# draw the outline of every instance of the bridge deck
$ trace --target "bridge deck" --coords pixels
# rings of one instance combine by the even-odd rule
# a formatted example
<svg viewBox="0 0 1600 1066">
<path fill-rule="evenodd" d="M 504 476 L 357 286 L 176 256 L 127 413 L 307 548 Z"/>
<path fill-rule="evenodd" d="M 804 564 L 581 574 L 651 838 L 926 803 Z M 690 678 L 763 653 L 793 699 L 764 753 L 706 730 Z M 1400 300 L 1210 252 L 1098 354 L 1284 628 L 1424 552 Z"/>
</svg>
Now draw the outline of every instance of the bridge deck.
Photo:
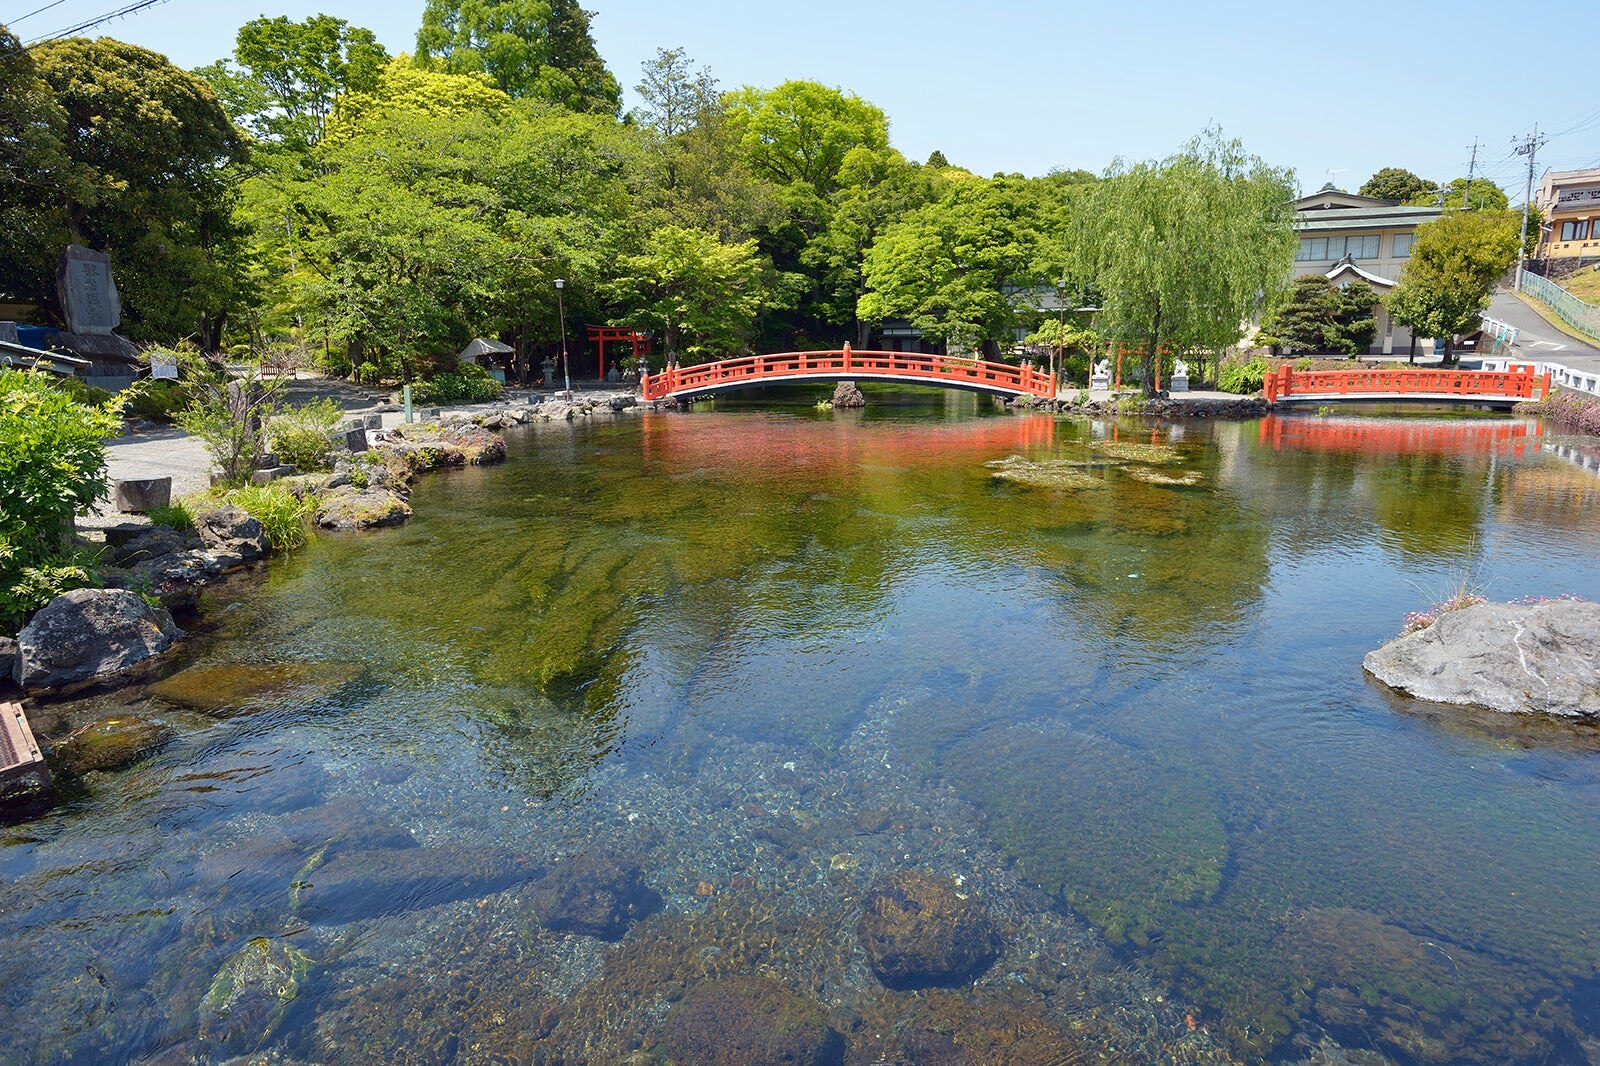
<svg viewBox="0 0 1600 1066">
<path fill-rule="evenodd" d="M 1008 396 L 1032 395 L 1053 398 L 1057 389 L 1054 375 L 1040 373 L 1027 363 L 1017 366 L 974 359 L 915 353 L 854 351 L 847 345 L 841 350 L 783 353 L 738 358 L 686 367 L 669 366 L 663 373 L 643 377 L 640 388 L 646 400 L 687 399 L 722 391 L 772 384 L 850 380 L 878 380 L 984 392 Z"/>
<path fill-rule="evenodd" d="M 1501 407 L 1541 398 L 1549 393 L 1551 382 L 1550 374 L 1536 375 L 1531 367 L 1518 367 L 1505 371 L 1418 369 L 1368 369 L 1321 371 L 1302 371 L 1285 364 L 1266 376 L 1262 392 L 1270 403 L 1404 402 L 1461 403 Z"/>
</svg>

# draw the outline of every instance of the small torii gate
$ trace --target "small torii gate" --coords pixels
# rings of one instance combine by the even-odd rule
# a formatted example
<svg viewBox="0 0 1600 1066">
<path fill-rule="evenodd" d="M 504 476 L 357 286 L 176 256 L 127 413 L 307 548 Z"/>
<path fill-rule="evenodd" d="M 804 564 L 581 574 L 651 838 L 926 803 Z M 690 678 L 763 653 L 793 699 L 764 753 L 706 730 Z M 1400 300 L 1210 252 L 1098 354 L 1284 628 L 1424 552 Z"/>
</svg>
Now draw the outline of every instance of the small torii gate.
<svg viewBox="0 0 1600 1066">
<path fill-rule="evenodd" d="M 587 326 L 588 339 L 598 345 L 599 355 L 598 369 L 600 379 L 605 380 L 605 346 L 607 342 L 631 344 L 636 357 L 647 356 L 652 353 L 651 341 L 648 335 L 628 327 Z"/>
</svg>

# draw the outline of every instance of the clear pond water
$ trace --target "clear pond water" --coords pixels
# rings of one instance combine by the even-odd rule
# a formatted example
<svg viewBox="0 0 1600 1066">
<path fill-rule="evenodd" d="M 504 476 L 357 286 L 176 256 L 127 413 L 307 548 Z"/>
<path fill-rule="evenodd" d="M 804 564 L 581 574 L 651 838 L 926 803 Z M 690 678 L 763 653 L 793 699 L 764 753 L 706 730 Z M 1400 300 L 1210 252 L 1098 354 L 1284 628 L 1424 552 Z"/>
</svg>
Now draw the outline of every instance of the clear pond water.
<svg viewBox="0 0 1600 1066">
<path fill-rule="evenodd" d="M 1363 677 L 1360 657 L 1465 580 L 1493 597 L 1600 595 L 1600 451 L 1518 418 L 1346 416 L 1157 426 L 1002 413 L 970 395 L 885 394 L 864 414 L 744 404 L 513 433 L 509 464 L 424 478 L 410 525 L 375 535 L 321 538 L 304 554 L 211 593 L 172 669 L 190 695 L 165 701 L 138 688 L 59 708 L 74 721 L 134 716 L 165 724 L 172 739 L 128 769 L 85 774 L 61 809 L 0 833 L 0 1060 L 23 1062 L 418 1062 L 660 1062 L 674 1002 L 709 980 L 756 973 L 820 1007 L 856 1062 L 1600 1062 L 1600 735 L 1401 701 Z M 994 965 L 948 988 L 891 991 L 872 975 L 857 935 L 864 893 L 879 879 L 912 868 L 938 874 L 993 915 L 1004 945 Z M 545 927 L 538 885 L 562 858 L 600 852 L 637 867 L 652 899 L 607 938 Z"/>
</svg>

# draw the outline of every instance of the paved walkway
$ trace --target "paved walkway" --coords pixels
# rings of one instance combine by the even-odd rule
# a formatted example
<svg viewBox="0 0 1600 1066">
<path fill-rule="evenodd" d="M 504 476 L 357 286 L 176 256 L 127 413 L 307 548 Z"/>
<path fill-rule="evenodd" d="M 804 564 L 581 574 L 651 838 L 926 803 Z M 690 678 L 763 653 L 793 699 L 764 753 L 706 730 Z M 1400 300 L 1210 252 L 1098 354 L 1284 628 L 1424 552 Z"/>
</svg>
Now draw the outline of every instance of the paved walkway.
<svg viewBox="0 0 1600 1066">
<path fill-rule="evenodd" d="M 1520 358 L 1531 360 L 1549 360 L 1587 371 L 1600 371 L 1600 344 L 1582 342 L 1554 326 L 1530 305 L 1509 292 L 1497 292 L 1491 300 L 1488 314 L 1517 328 L 1519 332 L 1514 346 Z"/>
</svg>

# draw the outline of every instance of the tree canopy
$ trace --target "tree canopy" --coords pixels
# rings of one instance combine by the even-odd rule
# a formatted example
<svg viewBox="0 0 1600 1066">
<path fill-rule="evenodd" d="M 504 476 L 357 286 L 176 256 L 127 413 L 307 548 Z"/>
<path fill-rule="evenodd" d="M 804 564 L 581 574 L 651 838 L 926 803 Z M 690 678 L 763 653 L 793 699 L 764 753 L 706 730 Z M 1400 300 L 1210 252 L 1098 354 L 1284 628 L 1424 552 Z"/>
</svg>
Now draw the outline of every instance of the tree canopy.
<svg viewBox="0 0 1600 1066">
<path fill-rule="evenodd" d="M 1385 167 L 1376 172 L 1358 190 L 1359 195 L 1406 202 L 1418 196 L 1431 196 L 1436 194 L 1436 186 L 1434 182 L 1401 167 Z"/>
<path fill-rule="evenodd" d="M 1163 344 L 1217 351 L 1238 341 L 1242 323 L 1273 302 L 1287 284 L 1297 243 L 1289 203 L 1294 189 L 1292 172 L 1267 165 L 1212 129 L 1161 163 L 1115 164 L 1100 183 L 1091 188 L 1076 219 L 1072 260 L 1078 277 L 1095 282 L 1104 298 L 1102 331 L 1112 337 L 1143 344 L 1145 387 L 1152 387 L 1155 354 Z"/>
<path fill-rule="evenodd" d="M 1512 212 L 1499 210 L 1450 211 L 1437 220 L 1418 227 L 1409 258 L 1395 287 L 1388 293 L 1385 302 L 1393 319 L 1411 326 L 1416 334 L 1445 339 L 1448 359 L 1453 335 L 1473 330 L 1500 278 L 1517 258 L 1519 218 Z"/>
<path fill-rule="evenodd" d="M 1409 199 L 1408 203 L 1419 206 L 1439 205 L 1441 190 L 1443 194 L 1442 206 L 1448 209 L 1460 209 L 1464 207 L 1473 209 L 1486 208 L 1500 210 L 1509 208 L 1509 200 L 1506 193 L 1498 186 L 1483 178 L 1476 178 L 1471 182 L 1470 203 L 1467 202 L 1468 190 L 1468 178 L 1462 177 L 1455 179 L 1441 189 L 1436 187 Z"/>
<path fill-rule="evenodd" d="M 512 97 L 540 99 L 578 111 L 616 114 L 620 108 L 620 86 L 599 55 L 590 32 L 590 14 L 571 0 L 427 0 L 416 42 L 419 66 L 460 74 L 486 74 L 496 88 Z"/>
<path fill-rule="evenodd" d="M 1289 351 L 1312 353 L 1328 352 L 1355 355 L 1367 351 L 1373 340 L 1376 325 L 1372 310 L 1379 300 L 1367 282 L 1354 281 L 1343 287 L 1336 286 L 1324 275 L 1312 274 L 1295 279 L 1283 304 L 1263 318 L 1259 343 L 1271 343 Z"/>
</svg>

